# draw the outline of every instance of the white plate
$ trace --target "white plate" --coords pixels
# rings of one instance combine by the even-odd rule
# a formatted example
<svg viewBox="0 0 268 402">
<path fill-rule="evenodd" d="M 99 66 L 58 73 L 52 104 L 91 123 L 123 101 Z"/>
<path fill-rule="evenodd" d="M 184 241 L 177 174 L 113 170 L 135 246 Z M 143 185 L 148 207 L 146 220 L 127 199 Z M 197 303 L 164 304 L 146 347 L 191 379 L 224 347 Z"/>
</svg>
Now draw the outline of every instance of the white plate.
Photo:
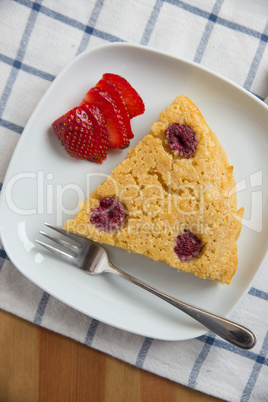
<svg viewBox="0 0 268 402">
<path fill-rule="evenodd" d="M 119 267 L 173 296 L 225 316 L 229 314 L 247 290 L 267 251 L 267 227 L 268 161 L 267 157 L 268 145 L 268 119 L 267 106 L 256 98 L 232 83 L 197 65 L 148 48 L 121 43 L 102 46 L 81 54 L 56 78 L 40 102 L 25 128 L 10 164 L 2 190 L 1 205 L 1 237 L 7 253 L 14 264 L 24 275 L 37 285 L 65 303 L 82 312 L 101 321 L 128 331 L 150 337 L 167 340 L 180 340 L 194 338 L 206 332 L 203 327 L 182 313 L 157 298 L 126 282 L 110 275 L 91 277 L 48 254 L 34 244 L 44 221 L 60 226 L 78 210 L 77 205 L 126 155 L 127 151 L 110 152 L 107 160 L 101 166 L 85 161 L 77 161 L 68 156 L 50 130 L 50 125 L 57 117 L 78 104 L 87 90 L 97 82 L 105 72 L 117 73 L 129 80 L 143 98 L 146 106 L 145 114 L 132 120 L 132 125 L 135 136 L 130 145 L 135 145 L 148 131 L 160 112 L 179 94 L 185 94 L 195 102 L 227 151 L 230 163 L 235 166 L 235 174 L 238 185 L 238 206 L 245 206 L 245 218 L 242 233 L 238 243 L 239 267 L 231 285 L 223 286 L 178 272 L 164 264 L 156 263 L 148 259 L 113 248 L 108 248 L 113 262 Z"/>
</svg>

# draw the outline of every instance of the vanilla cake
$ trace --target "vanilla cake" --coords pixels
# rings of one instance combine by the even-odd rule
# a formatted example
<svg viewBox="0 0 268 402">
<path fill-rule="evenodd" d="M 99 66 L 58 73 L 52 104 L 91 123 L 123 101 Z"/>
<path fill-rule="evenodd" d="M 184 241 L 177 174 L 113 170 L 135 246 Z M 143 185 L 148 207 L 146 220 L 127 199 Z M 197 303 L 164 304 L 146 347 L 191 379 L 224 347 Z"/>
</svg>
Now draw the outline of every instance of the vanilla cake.
<svg viewBox="0 0 268 402">
<path fill-rule="evenodd" d="M 236 242 L 239 236 L 242 225 L 243 208 L 237 210 L 236 187 L 232 166 L 230 166 L 224 149 L 196 106 L 185 96 L 181 95 L 176 98 L 173 103 L 160 114 L 159 120 L 152 125 L 151 130 L 136 146 L 129 150 L 126 158 L 120 162 L 102 184 L 98 186 L 80 206 L 80 210 L 76 216 L 65 223 L 65 229 L 98 242 L 118 247 L 150 258 L 156 261 L 165 263 L 181 271 L 227 284 L 231 282 L 238 265 Z"/>
</svg>

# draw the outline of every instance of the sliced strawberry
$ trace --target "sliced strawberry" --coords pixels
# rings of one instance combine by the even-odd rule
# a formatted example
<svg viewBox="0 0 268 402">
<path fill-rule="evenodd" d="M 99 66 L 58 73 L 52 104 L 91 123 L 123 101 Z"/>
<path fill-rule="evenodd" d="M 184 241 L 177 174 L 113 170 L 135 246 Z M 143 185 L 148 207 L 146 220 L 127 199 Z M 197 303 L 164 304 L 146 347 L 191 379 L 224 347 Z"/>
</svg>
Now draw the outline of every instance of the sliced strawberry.
<svg viewBox="0 0 268 402">
<path fill-rule="evenodd" d="M 53 130 L 70 156 L 80 159 L 87 159 L 93 156 L 94 142 L 94 134 L 92 122 L 88 118 L 86 112 L 80 107 L 76 107 L 65 114 L 56 120 L 52 125 Z"/>
<path fill-rule="evenodd" d="M 102 78 L 107 81 L 113 84 L 117 87 L 121 93 L 127 107 L 129 113 L 130 119 L 136 116 L 143 114 L 145 110 L 145 107 L 142 99 L 134 88 L 130 84 L 126 79 L 118 75 L 110 73 L 105 73 Z"/>
<path fill-rule="evenodd" d="M 97 87 L 94 87 L 89 90 L 86 96 L 87 101 L 97 106 L 100 110 L 104 117 L 108 133 L 108 148 L 118 148 L 122 149 L 129 146 L 129 140 L 127 136 L 127 132 L 124 124 L 123 119 L 117 106 L 115 102 L 111 96 L 106 92 Z M 84 99 L 81 104 L 82 106 L 84 103 Z"/>
<path fill-rule="evenodd" d="M 126 128 L 128 138 L 131 139 L 134 137 L 131 127 L 130 118 L 129 113 L 124 100 L 121 93 L 117 87 L 113 84 L 103 79 L 102 79 L 96 84 L 96 88 L 97 87 L 109 93 L 109 94 L 114 100 L 115 101 L 121 115 L 123 119 L 124 124 Z M 84 99 L 86 99 L 87 95 L 86 95 Z"/>
<path fill-rule="evenodd" d="M 90 119 L 88 111 L 83 107 L 76 107 L 65 114 L 52 123 L 52 129 L 69 155 L 76 158 L 93 160 L 101 164 L 106 155 L 104 152 L 97 151 L 97 146 L 99 139 L 95 139 L 97 133 L 94 119 Z M 105 151 L 107 152 L 107 141 Z M 104 144 L 101 144 L 104 149 Z"/>
<path fill-rule="evenodd" d="M 89 158 L 98 163 L 102 163 L 106 159 L 107 155 L 108 139 L 108 134 L 107 129 L 105 123 L 105 119 L 100 111 L 96 106 L 88 102 L 82 105 L 83 110 L 87 113 L 93 125 L 93 129 L 95 134 L 95 139 L 93 151 L 93 156 Z"/>
</svg>

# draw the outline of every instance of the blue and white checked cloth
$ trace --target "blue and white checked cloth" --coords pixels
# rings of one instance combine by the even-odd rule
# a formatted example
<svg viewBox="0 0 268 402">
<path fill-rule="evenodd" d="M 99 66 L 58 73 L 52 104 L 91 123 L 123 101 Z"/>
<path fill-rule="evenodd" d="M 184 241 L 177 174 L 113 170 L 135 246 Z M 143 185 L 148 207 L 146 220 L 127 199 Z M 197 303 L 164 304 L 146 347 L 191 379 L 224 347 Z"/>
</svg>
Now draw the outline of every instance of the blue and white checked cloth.
<svg viewBox="0 0 268 402">
<path fill-rule="evenodd" d="M 151 46 L 202 64 L 230 79 L 263 99 L 268 95 L 268 4 L 267 0 L 153 0 L 79 0 L 73 1 L 33 0 L 0 0 L 0 61 L 1 65 L 0 96 L 0 186 L 3 181 L 8 164 L 21 133 L 34 108 L 56 75 L 78 54 L 85 50 L 108 42 L 123 41 Z M 110 327 L 71 309 L 38 288 L 21 275 L 8 259 L 4 249 L 0 246 L 0 307 L 25 319 L 57 332 L 137 366 L 190 387 L 229 401 L 268 401 L 267 379 L 268 375 L 268 263 L 267 259 L 249 291 L 232 314 L 231 318 L 253 329 L 258 337 L 257 346 L 250 351 L 242 351 L 229 345 L 211 333 L 194 340 L 179 342 L 167 342 L 145 338 Z"/>
</svg>

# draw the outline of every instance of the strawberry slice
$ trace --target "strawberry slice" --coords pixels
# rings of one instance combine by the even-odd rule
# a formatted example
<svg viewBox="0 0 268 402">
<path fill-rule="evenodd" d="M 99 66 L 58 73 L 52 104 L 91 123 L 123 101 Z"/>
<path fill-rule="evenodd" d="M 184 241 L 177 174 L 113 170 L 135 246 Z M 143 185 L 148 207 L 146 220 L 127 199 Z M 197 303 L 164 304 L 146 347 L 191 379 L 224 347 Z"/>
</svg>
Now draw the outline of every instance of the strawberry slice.
<svg viewBox="0 0 268 402">
<path fill-rule="evenodd" d="M 136 116 L 143 114 L 145 110 L 145 107 L 142 99 L 134 88 L 130 84 L 126 79 L 116 74 L 107 73 L 101 78 L 115 85 L 116 87 L 121 93 L 127 107 L 129 113 L 130 119 Z"/>
<path fill-rule="evenodd" d="M 96 131 L 96 125 L 94 119 L 91 120 L 87 109 L 83 107 L 75 107 L 52 123 L 52 129 L 69 155 L 78 159 L 84 159 L 93 160 L 96 162 L 101 163 L 106 158 L 107 150 L 107 133 L 106 136 L 106 148 L 105 145 L 105 139 L 101 144 L 102 149 L 99 149 L 98 142 L 99 144 L 98 131 Z"/>
<path fill-rule="evenodd" d="M 131 127 L 129 113 L 124 100 L 121 93 L 117 87 L 113 84 L 103 79 L 101 79 L 95 86 L 107 92 L 114 100 L 115 101 L 123 120 L 124 124 L 126 128 L 128 138 L 131 139 L 134 137 Z M 84 99 L 86 99 L 87 95 L 86 95 Z"/>
<path fill-rule="evenodd" d="M 102 163 L 106 159 L 107 155 L 108 139 L 108 134 L 104 118 L 98 107 L 88 102 L 82 105 L 83 110 L 87 113 L 93 125 L 93 129 L 95 133 L 95 139 L 93 151 L 93 155 L 90 159 L 98 163 Z"/>
<path fill-rule="evenodd" d="M 129 141 L 123 119 L 118 108 L 114 99 L 110 96 L 108 92 L 104 91 L 97 87 L 95 87 L 90 89 L 86 95 L 87 101 L 93 104 L 99 108 L 104 117 L 108 134 L 108 148 L 117 148 L 121 149 L 125 148 L 129 146 Z M 81 104 L 82 105 L 86 102 L 83 100 Z"/>
<path fill-rule="evenodd" d="M 58 138 L 61 142 L 68 154 L 73 157 L 80 159 L 87 159 L 93 156 L 94 142 L 94 134 L 92 122 L 88 118 L 86 112 L 80 107 L 76 107 L 65 114 L 56 120 L 52 125 L 53 130 Z"/>
</svg>

